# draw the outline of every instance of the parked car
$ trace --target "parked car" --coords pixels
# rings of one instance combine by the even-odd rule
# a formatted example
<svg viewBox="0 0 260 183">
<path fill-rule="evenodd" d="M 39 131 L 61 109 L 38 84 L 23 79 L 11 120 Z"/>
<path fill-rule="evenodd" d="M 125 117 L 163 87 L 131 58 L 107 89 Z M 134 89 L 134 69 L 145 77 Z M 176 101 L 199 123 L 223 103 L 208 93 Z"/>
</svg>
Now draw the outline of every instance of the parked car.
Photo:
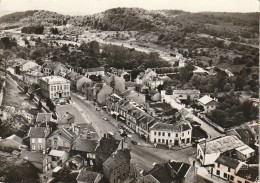
<svg viewBox="0 0 260 183">
<path fill-rule="evenodd" d="M 108 119 L 105 117 L 103 117 L 103 120 L 107 121 Z"/>
<path fill-rule="evenodd" d="M 137 145 L 137 142 L 133 140 L 131 140 L 131 142 L 132 144 Z"/>
<path fill-rule="evenodd" d="M 96 107 L 96 111 L 100 111 L 101 109 L 98 107 Z"/>
</svg>

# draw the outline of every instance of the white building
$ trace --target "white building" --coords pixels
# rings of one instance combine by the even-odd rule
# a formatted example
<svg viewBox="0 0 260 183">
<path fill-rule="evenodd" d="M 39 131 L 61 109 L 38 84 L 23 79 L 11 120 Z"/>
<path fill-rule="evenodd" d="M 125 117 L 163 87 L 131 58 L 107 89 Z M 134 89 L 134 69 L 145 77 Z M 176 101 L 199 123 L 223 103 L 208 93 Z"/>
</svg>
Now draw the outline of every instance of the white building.
<svg viewBox="0 0 260 183">
<path fill-rule="evenodd" d="M 168 124 L 160 122 L 158 122 L 151 127 L 150 130 L 150 142 L 156 144 L 162 144 L 175 146 L 179 146 L 191 144 L 192 128 L 192 127 L 189 122 L 182 120 L 182 121 L 176 124 Z"/>
<path fill-rule="evenodd" d="M 44 97 L 52 99 L 66 98 L 70 97 L 70 81 L 60 76 L 46 76 L 48 77 L 44 77 L 39 80 L 39 84 L 42 91 L 42 93 L 44 96 Z"/>
<path fill-rule="evenodd" d="M 197 157 L 200 161 L 202 165 L 213 165 L 217 158 L 223 153 L 236 154 L 236 158 L 239 159 L 241 157 L 239 153 L 242 150 L 238 147 L 243 147 L 251 150 L 247 152 L 252 153 L 252 149 L 248 146 L 243 143 L 237 136 L 231 135 L 233 136 L 226 136 L 218 138 L 208 142 L 203 142 L 197 145 Z M 248 154 L 247 157 L 249 157 L 254 154 Z M 241 152 L 245 153 L 244 151 Z"/>
<path fill-rule="evenodd" d="M 217 99 L 214 98 L 214 99 L 209 96 L 210 95 L 206 95 L 204 96 L 198 100 L 199 104 L 203 106 L 204 108 L 204 112 L 207 113 L 211 111 L 216 109 L 216 108 L 219 104 L 217 100 Z"/>
<path fill-rule="evenodd" d="M 40 72 L 36 71 L 30 71 L 32 72 L 27 72 L 23 75 L 23 79 L 25 83 L 30 84 L 37 84 L 39 83 L 39 79 L 44 76 L 44 74 Z"/>
<path fill-rule="evenodd" d="M 180 100 L 187 100 L 189 96 L 190 98 L 190 100 L 198 100 L 200 96 L 200 91 L 195 89 L 193 90 L 173 90 L 173 96 L 176 100 L 176 98 Z"/>
<path fill-rule="evenodd" d="M 92 75 L 100 76 L 98 75 L 102 76 L 105 76 L 105 68 L 103 67 L 98 67 L 96 68 L 90 68 L 85 71 L 85 76 L 88 77 Z"/>
</svg>

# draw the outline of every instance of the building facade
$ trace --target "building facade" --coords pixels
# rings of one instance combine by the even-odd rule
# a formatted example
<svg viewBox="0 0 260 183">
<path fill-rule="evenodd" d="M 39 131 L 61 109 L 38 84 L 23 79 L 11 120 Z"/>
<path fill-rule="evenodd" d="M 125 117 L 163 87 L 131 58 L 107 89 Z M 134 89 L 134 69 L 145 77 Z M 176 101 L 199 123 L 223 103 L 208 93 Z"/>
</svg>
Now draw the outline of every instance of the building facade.
<svg viewBox="0 0 260 183">
<path fill-rule="evenodd" d="M 51 100 L 55 99 L 64 98 L 69 98 L 70 96 L 70 81 L 60 76 L 46 76 L 48 77 L 44 77 L 39 80 L 39 84 L 42 91 L 42 95 L 47 98 L 50 98 Z"/>
</svg>

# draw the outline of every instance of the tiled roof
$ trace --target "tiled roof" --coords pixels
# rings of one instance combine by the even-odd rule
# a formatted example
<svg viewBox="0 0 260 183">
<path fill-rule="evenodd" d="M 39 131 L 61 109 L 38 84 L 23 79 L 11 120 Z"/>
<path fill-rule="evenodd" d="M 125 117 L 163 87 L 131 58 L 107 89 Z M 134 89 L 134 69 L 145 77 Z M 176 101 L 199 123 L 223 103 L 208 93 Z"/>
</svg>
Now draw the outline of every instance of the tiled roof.
<svg viewBox="0 0 260 183">
<path fill-rule="evenodd" d="M 248 133 L 247 129 L 236 129 L 236 131 L 239 135 L 240 136 L 242 137 L 240 138 L 251 138 L 251 136 L 249 132 Z"/>
<path fill-rule="evenodd" d="M 47 120 L 48 123 L 52 117 L 52 114 L 50 113 L 38 113 L 36 119 L 37 124 L 38 122 L 42 122 L 46 120 Z"/>
<path fill-rule="evenodd" d="M 79 137 L 77 138 L 76 139 L 72 148 L 72 150 L 82 151 L 85 152 L 89 152 L 93 153 L 95 150 L 98 144 L 98 141 L 96 140 L 83 139 Z"/>
<path fill-rule="evenodd" d="M 29 134 L 28 136 L 32 138 L 45 138 L 47 134 L 45 133 L 47 133 L 47 129 L 44 127 L 30 127 Z"/>
<path fill-rule="evenodd" d="M 204 96 L 198 100 L 200 102 L 205 105 L 212 101 L 218 102 L 214 100 L 214 99 L 207 95 L 206 95 Z"/>
<path fill-rule="evenodd" d="M 101 145 L 97 146 L 97 147 L 95 151 L 95 152 L 105 154 L 110 155 L 114 152 L 115 152 L 119 145 L 120 141 L 120 140 L 113 139 L 103 138 L 99 141 L 101 142 L 99 144 Z"/>
<path fill-rule="evenodd" d="M 58 120 L 57 124 L 69 124 L 74 123 L 75 119 L 75 116 L 68 112 L 67 112 L 63 115 L 65 116 L 61 116 L 63 117 L 59 120 Z"/>
<path fill-rule="evenodd" d="M 63 157 L 66 153 L 67 155 L 67 152 L 59 150 L 51 150 L 49 154 L 50 156 L 61 157 Z"/>
<path fill-rule="evenodd" d="M 74 141 L 75 136 L 74 132 L 68 130 L 64 128 L 60 128 L 62 129 L 59 129 L 53 132 L 50 136 L 57 135 L 61 137 L 71 143 Z"/>
<path fill-rule="evenodd" d="M 89 183 L 95 183 L 96 178 L 101 174 L 95 172 L 89 171 L 85 170 L 87 169 L 82 169 L 78 175 L 76 180 L 79 181 Z"/>
<path fill-rule="evenodd" d="M 222 155 L 220 155 L 215 162 L 225 166 L 228 167 L 233 168 L 231 169 L 236 169 L 240 163 L 238 160 Z"/>
<path fill-rule="evenodd" d="M 33 162 L 37 162 L 42 163 L 45 158 L 47 155 L 45 154 L 40 153 L 36 152 L 34 152 L 23 150 L 20 154 L 19 158 L 21 159 L 25 159 L 25 158 L 29 160 L 27 161 Z"/>
<path fill-rule="evenodd" d="M 172 161 L 172 162 L 161 164 L 156 164 L 154 168 L 149 171 L 149 175 L 150 174 L 160 182 L 163 183 L 171 183 L 177 181 L 181 181 L 187 173 L 190 168 L 190 165 L 185 163 L 180 162 L 176 162 Z M 174 173 L 172 173 L 172 170 L 174 170 Z"/>
<path fill-rule="evenodd" d="M 206 154 L 216 153 L 220 153 L 225 152 L 230 150 L 235 149 L 244 145 L 244 144 L 237 136 L 233 135 L 231 136 L 226 136 L 215 139 L 210 141 L 206 143 Z M 199 144 L 201 147 L 203 151 L 205 147 L 205 143 L 200 143 L 202 144 Z"/>
<path fill-rule="evenodd" d="M 181 130 L 180 126 L 176 124 L 170 124 L 159 122 L 156 123 L 156 124 L 152 126 L 150 130 L 154 130 L 167 131 L 171 131 L 180 132 Z"/>
<path fill-rule="evenodd" d="M 151 175 L 149 173 L 148 175 L 137 177 L 137 181 L 136 179 L 137 182 L 135 183 L 159 183 L 159 181 Z"/>
<path fill-rule="evenodd" d="M 254 182 L 258 181 L 259 175 L 258 171 L 258 167 L 250 167 L 246 165 L 243 165 L 236 174 L 236 176 L 238 176 L 250 181 Z"/>
<path fill-rule="evenodd" d="M 107 169 L 112 170 L 116 169 L 116 168 L 121 166 L 129 162 L 130 162 L 131 158 L 130 151 L 129 149 L 120 149 L 122 150 L 118 150 L 115 154 L 112 154 L 103 164 Z"/>
<path fill-rule="evenodd" d="M 23 143 L 23 139 L 20 137 L 14 134 L 10 136 L 5 139 L 9 139 L 21 144 Z"/>
<path fill-rule="evenodd" d="M 94 68 L 90 68 L 86 69 L 85 73 L 86 71 L 86 73 L 89 72 L 103 71 L 105 70 L 104 67 L 98 67 Z"/>
</svg>

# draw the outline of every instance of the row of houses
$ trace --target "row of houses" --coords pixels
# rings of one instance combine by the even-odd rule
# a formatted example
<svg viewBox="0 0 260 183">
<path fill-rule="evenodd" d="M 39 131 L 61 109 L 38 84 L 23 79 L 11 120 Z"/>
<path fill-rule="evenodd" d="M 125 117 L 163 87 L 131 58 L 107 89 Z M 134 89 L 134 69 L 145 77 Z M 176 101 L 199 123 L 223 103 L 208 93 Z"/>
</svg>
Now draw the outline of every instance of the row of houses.
<svg viewBox="0 0 260 183">
<path fill-rule="evenodd" d="M 106 99 L 106 109 L 108 113 L 117 118 L 125 122 L 126 125 L 141 136 L 152 143 L 157 144 L 161 144 L 175 146 L 179 146 L 191 144 L 192 127 L 188 121 L 182 120 L 174 124 L 163 123 L 161 120 L 157 119 L 150 115 L 142 109 L 142 107 L 134 102 L 129 101 L 122 98 L 116 94 L 113 94 Z"/>
</svg>

